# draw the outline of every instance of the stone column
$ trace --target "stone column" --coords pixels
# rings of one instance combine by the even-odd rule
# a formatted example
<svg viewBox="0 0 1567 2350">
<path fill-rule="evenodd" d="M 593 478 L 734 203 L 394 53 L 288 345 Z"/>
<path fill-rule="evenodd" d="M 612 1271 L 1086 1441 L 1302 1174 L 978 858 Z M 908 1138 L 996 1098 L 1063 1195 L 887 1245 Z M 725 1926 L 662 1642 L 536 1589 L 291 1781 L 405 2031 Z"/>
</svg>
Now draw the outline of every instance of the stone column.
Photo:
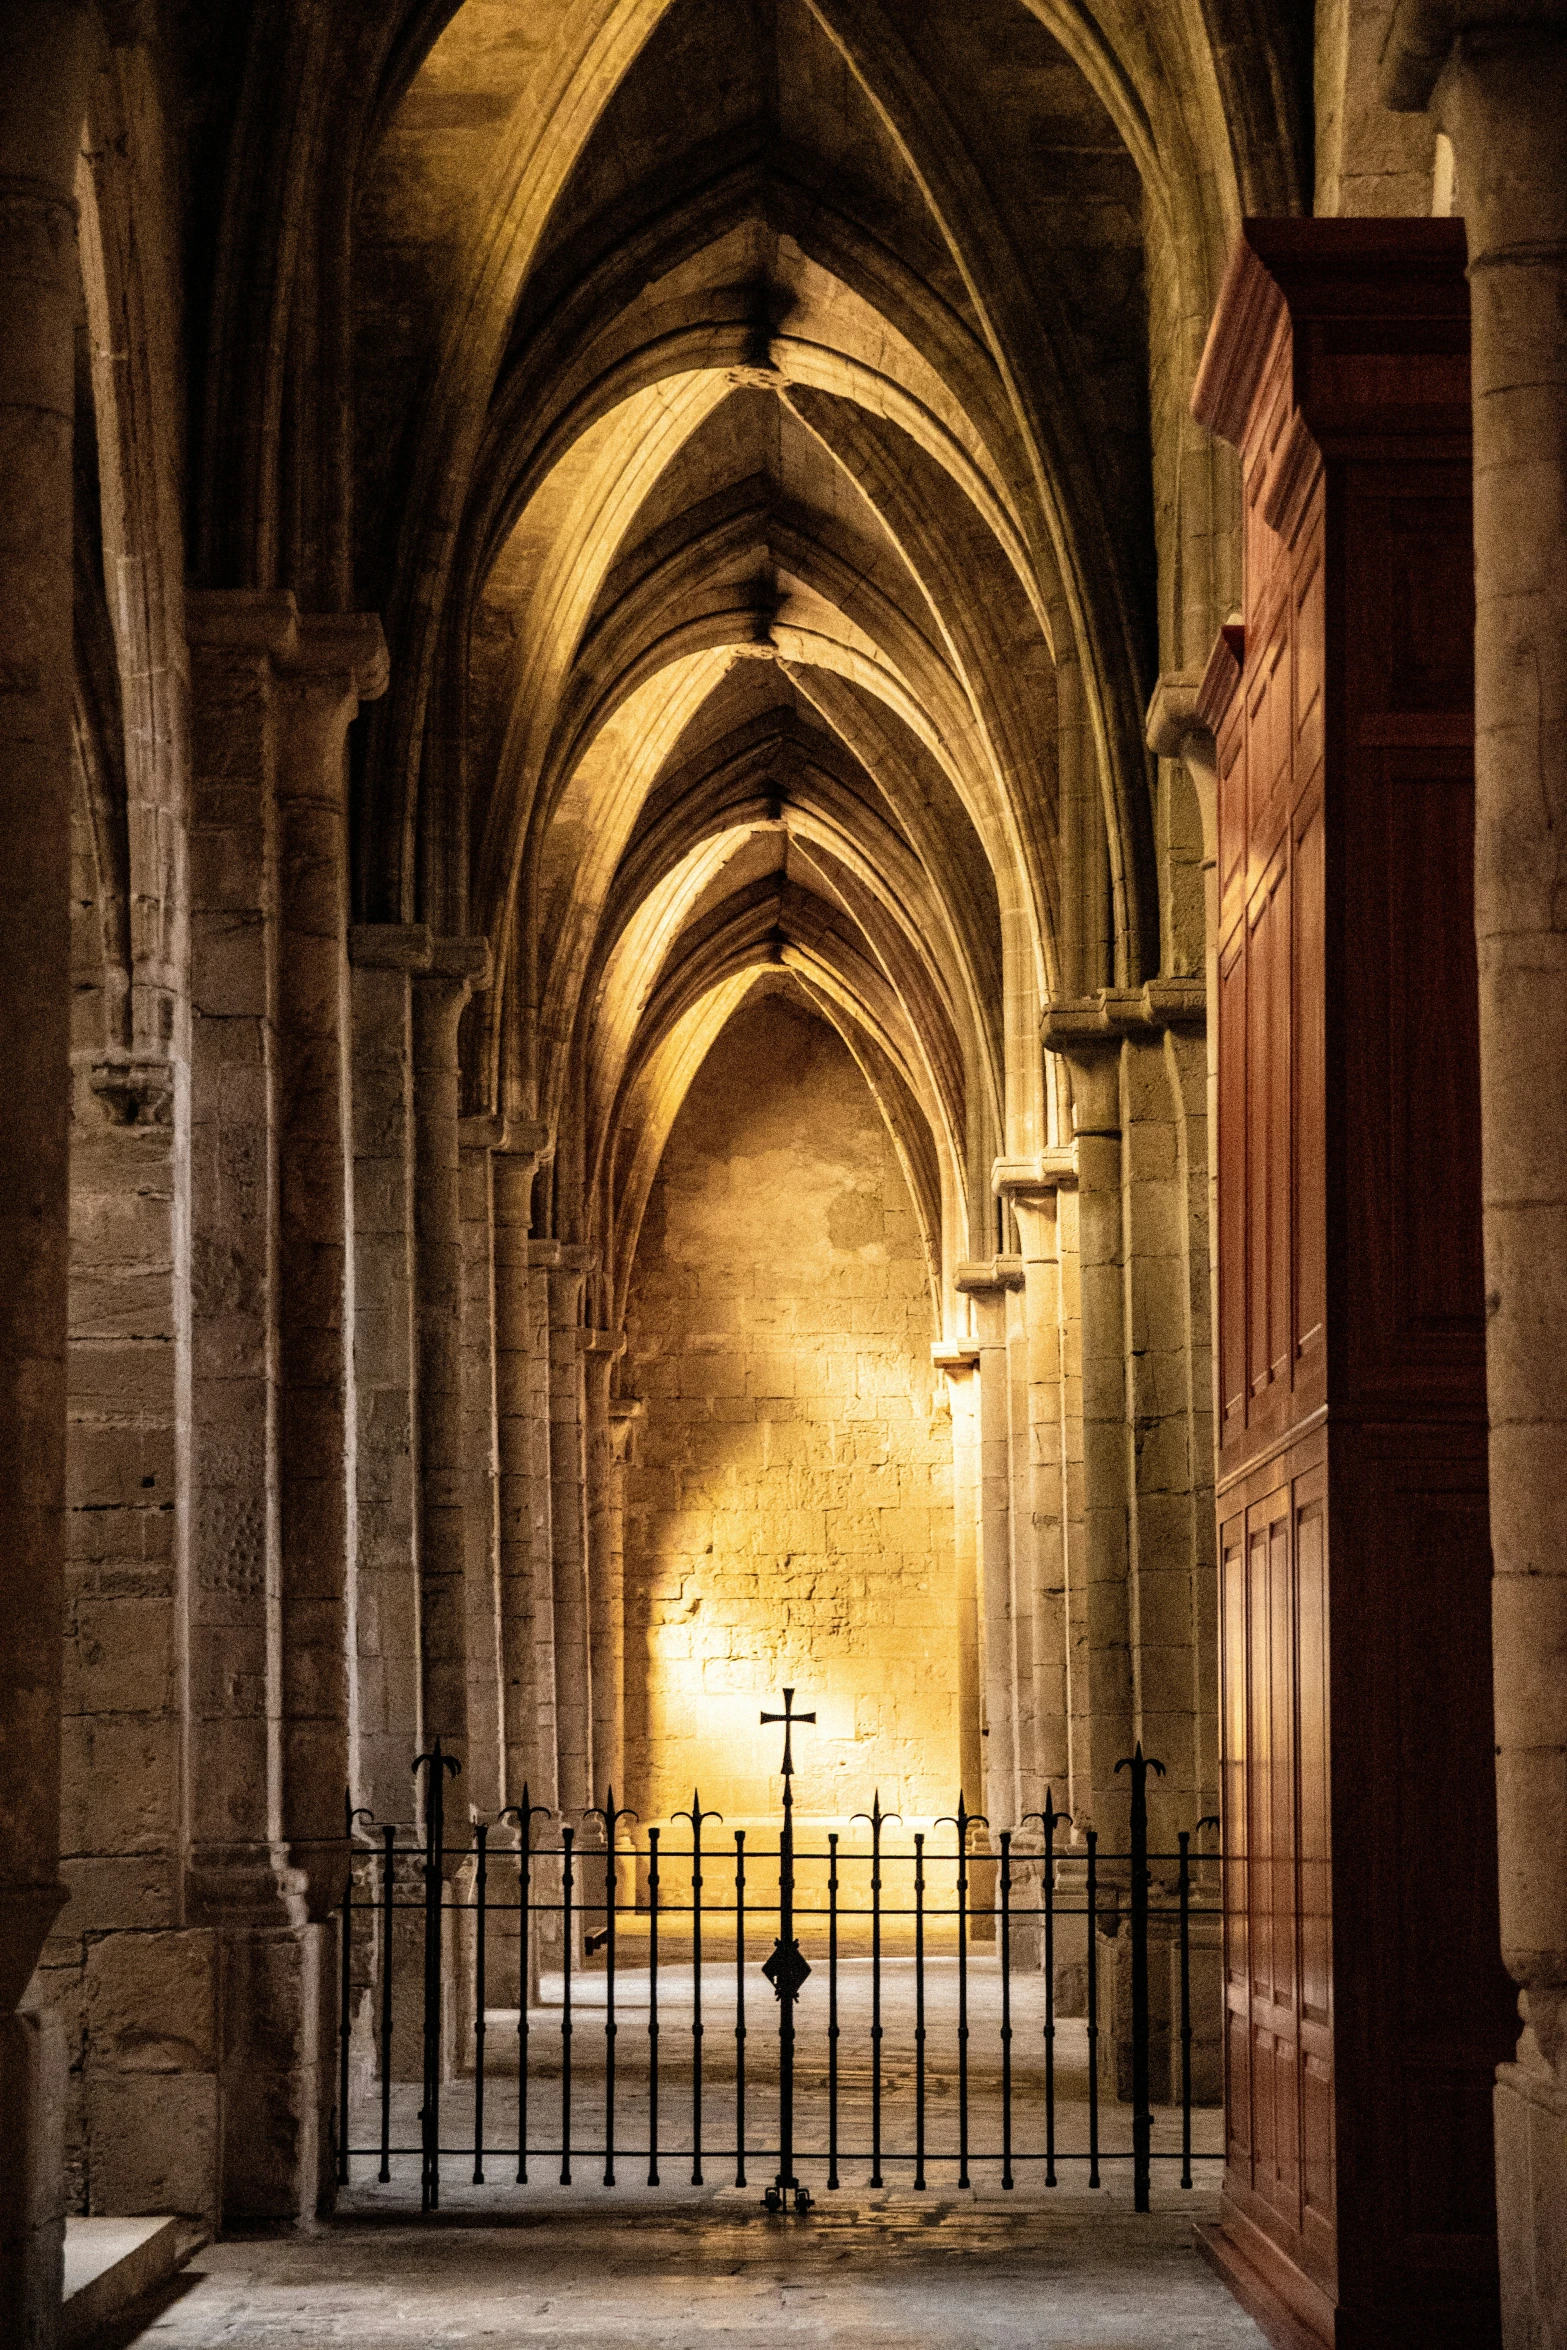
<svg viewBox="0 0 1567 2350">
<path fill-rule="evenodd" d="M 616 1511 L 616 1479 L 610 1387 L 614 1363 L 625 1350 L 624 1331 L 584 1330 L 583 1335 L 587 1535 L 594 1771 L 597 1801 L 603 1801 L 606 1787 L 613 1784 L 619 1800 L 624 1798 L 624 1551 L 623 1510 Z"/>
<path fill-rule="evenodd" d="M 962 1340 L 934 1345 L 931 1359 L 947 1377 L 953 1437 L 954 1560 L 958 1607 L 959 1782 L 971 1807 L 983 1808 L 980 1792 L 985 1782 L 978 1592 L 981 1512 L 980 1349 L 975 1340 Z"/>
<path fill-rule="evenodd" d="M 505 1802 L 520 1803 L 525 1785 L 532 1801 L 553 1806 L 558 1797 L 554 1611 L 550 1547 L 547 1273 L 530 1265 L 532 1190 L 541 1133 L 520 1137 L 513 1129 L 494 1162 L 498 1496 L 502 1668 L 504 1692 Z"/>
<path fill-rule="evenodd" d="M 192 653 L 191 922 L 191 1426 L 189 1456 L 190 1561 L 186 1651 L 186 1925 L 213 1929 L 221 1946 L 222 2205 L 226 2218 L 293 2219 L 315 2211 L 321 2171 L 321 1930 L 307 1923 L 305 1878 L 289 1864 L 283 1842 L 279 1666 L 283 1604 L 277 1454 L 279 1375 L 277 672 L 298 647 L 297 617 L 292 596 L 235 590 L 191 596 L 187 609 Z"/>
<path fill-rule="evenodd" d="M 1021 1810 L 1041 1809 L 1048 1789 L 1059 1808 L 1070 1809 L 1069 1656 L 1068 1594 L 1072 1570 L 1067 1521 L 1067 1469 L 1063 1399 L 1063 1295 L 1058 1204 L 1061 1187 L 1075 1188 L 1075 1163 L 1071 1151 L 1056 1151 L 1027 1160 L 997 1160 L 993 1175 L 995 1190 L 1010 1203 L 1017 1222 L 1024 1275 L 1022 1341 L 1025 1407 L 1015 1505 L 1030 1518 L 1032 1735 L 1018 1762 Z"/>
<path fill-rule="evenodd" d="M 489 1818 L 501 1809 L 503 1783 L 502 1667 L 499 1567 L 494 1182 L 494 1155 L 506 1142 L 505 1120 L 486 1112 L 460 1122 L 460 1195 L 464 1285 L 462 1327 L 466 1549 L 467 1695 L 469 1748 L 465 1789 L 467 1803 Z"/>
<path fill-rule="evenodd" d="M 1009 1297 L 1024 1287 L 1022 1259 L 1000 1255 L 988 1261 L 957 1266 L 956 1288 L 971 1299 L 977 1350 L 979 1497 L 976 1558 L 982 1681 L 983 1789 L 970 1798 L 973 1808 L 985 1810 L 999 1827 L 1019 1820 L 1018 1741 L 1021 1688 L 1014 1539 L 1014 1441 L 1012 1379 L 1008 1324 Z"/>
<path fill-rule="evenodd" d="M 64 1540 L 68 1199 L 74 331 L 80 296 L 72 186 L 86 99 L 90 21 L 86 9 L 6 0 L 0 19 L 0 474 L 12 488 L 0 513 L 0 842 L 7 884 L 7 950 L 0 962 L 0 1054 L 6 1102 L 0 1169 L 0 1554 L 4 1564 L 5 1638 L 0 1644 L 0 2114 L 0 2300 L 31 2350 L 57 2338 L 63 2233 L 60 2139 L 63 2066 L 59 2033 L 23 1998 L 46 1935 L 65 1895 L 59 1882 L 60 1732 Z"/>
<path fill-rule="evenodd" d="M 549 1292 L 550 1466 L 553 1583 L 556 1642 L 559 1802 L 567 1813 L 581 1813 L 598 1800 L 592 1748 L 593 1710 L 586 1507 L 584 1359 L 579 1340 L 580 1299 L 589 1251 L 550 1240 L 531 1243 L 532 1260 L 547 1271 Z"/>
<path fill-rule="evenodd" d="M 1470 257 L 1476 607 L 1476 862 L 1499 1856 L 1503 1957 L 1522 1990 L 1523 2031 L 1515 2062 L 1500 2070 L 1496 2100 L 1497 2187 L 1504 2335 L 1509 2350 L 1560 2350 L 1567 2341 L 1567 1487 L 1560 1472 L 1567 1424 L 1561 1353 L 1567 1298 L 1567 900 L 1559 875 L 1567 805 L 1567 60 L 1567 8 L 1548 0 L 1501 23 L 1465 1 L 1442 9 L 1402 0 L 1383 56 L 1387 96 L 1401 110 L 1428 106 L 1452 144 Z"/>
<path fill-rule="evenodd" d="M 416 1132 L 415 1213 L 417 1292 L 421 1642 L 424 1730 L 464 1761 L 467 1747 L 466 1524 L 463 1489 L 462 1244 L 460 1209 L 458 1024 L 472 990 L 489 982 L 489 946 L 483 938 L 437 938 L 431 964 L 413 980 Z"/>
<path fill-rule="evenodd" d="M 379 620 L 367 614 L 303 618 L 277 688 L 279 1239 L 279 1483 L 282 1591 L 282 1825 L 310 1884 L 312 1913 L 322 1917 L 341 1897 L 342 1858 L 316 1842 L 340 1833 L 344 1789 L 350 1782 L 351 1461 L 352 1455 L 350 1206 L 347 730 L 362 701 L 384 692 L 388 663 Z"/>
<path fill-rule="evenodd" d="M 1094 1033 L 1087 1019 L 1058 1009 L 1046 1017 L 1046 1043 L 1065 1054 L 1071 1074 L 1078 1190 L 1083 1458 L 1083 1533 L 1088 1672 L 1087 1783 L 1075 1792 L 1088 1798 L 1088 1815 L 1077 1827 L 1096 1826 L 1107 1849 L 1124 1849 L 1128 1823 L 1127 1780 L 1116 1776 L 1115 1763 L 1133 1750 L 1133 1683 L 1131 1645 L 1125 1267 L 1122 1210 L 1122 1151 L 1119 1038 Z"/>
<path fill-rule="evenodd" d="M 434 945 L 427 925 L 357 925 L 350 933 L 353 1045 L 354 1260 L 353 1365 L 355 1416 L 355 1667 L 357 1676 L 355 1794 L 382 1821 L 413 1823 L 416 1805 L 411 1763 L 423 1742 L 417 1478 L 417 1330 L 414 1207 L 416 1154 L 413 1073 L 413 977 L 430 967 Z"/>
</svg>

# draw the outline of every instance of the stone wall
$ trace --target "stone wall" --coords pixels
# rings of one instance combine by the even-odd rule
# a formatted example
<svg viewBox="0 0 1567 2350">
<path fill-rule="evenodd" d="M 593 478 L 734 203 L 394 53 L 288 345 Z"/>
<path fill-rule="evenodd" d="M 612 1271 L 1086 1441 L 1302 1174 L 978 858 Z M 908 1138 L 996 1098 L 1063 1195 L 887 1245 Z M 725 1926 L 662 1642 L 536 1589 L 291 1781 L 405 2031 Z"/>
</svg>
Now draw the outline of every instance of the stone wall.
<svg viewBox="0 0 1567 2350">
<path fill-rule="evenodd" d="M 931 1362 L 932 1291 L 911 1201 L 886 1124 L 834 1031 L 785 996 L 752 997 L 724 1031 L 689 1091 L 652 1190 L 629 1297 L 623 1386 L 645 1398 L 647 1415 L 626 1489 L 628 1799 L 651 1821 L 689 1802 L 693 1786 L 730 1821 L 769 1814 L 777 1794 L 778 1736 L 756 1718 L 791 1683 L 819 1720 L 796 1741 L 800 1811 L 840 1817 L 868 1804 L 873 1790 L 908 1819 L 950 1810 L 958 1783 L 958 1591 L 953 1560 L 950 1421 Z"/>
</svg>

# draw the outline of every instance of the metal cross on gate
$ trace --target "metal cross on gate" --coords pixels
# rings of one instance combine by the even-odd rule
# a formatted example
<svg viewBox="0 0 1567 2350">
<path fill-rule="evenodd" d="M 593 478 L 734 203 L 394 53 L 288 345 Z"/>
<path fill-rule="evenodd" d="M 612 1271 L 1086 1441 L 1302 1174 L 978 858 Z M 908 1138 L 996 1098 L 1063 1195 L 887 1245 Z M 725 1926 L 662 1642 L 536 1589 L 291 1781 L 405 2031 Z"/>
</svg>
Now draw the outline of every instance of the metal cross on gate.
<svg viewBox="0 0 1567 2350">
<path fill-rule="evenodd" d="M 773 1953 L 762 1969 L 779 2000 L 779 2168 L 775 2182 L 763 2198 L 766 2210 L 782 2212 L 791 2195 L 795 2210 L 802 2214 L 810 2210 L 813 2198 L 794 2175 L 793 2136 L 794 2008 L 800 1988 L 812 1970 L 800 1952 L 793 1928 L 792 1728 L 796 1722 L 815 1724 L 815 1713 L 795 1713 L 793 1688 L 783 1690 L 784 1712 L 761 1713 L 761 1724 L 784 1723 L 785 1731 L 783 1758 L 783 1823 L 780 1841 L 780 1929 Z"/>
</svg>

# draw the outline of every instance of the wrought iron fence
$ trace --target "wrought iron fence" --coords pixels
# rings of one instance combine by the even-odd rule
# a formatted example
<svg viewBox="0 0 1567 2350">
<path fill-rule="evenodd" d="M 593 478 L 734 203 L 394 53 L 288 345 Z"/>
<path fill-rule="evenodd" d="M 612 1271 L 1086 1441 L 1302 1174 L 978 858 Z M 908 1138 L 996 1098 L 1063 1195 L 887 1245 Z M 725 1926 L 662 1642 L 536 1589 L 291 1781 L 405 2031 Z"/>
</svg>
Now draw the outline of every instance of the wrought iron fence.
<svg viewBox="0 0 1567 2350">
<path fill-rule="evenodd" d="M 1155 2164 L 1178 2165 L 1181 2188 L 1218 2152 L 1195 2148 L 1193 1936 L 1220 1915 L 1193 1834 L 1181 1832 L 1175 1853 L 1149 1851 L 1147 1781 L 1158 1762 L 1130 1756 L 1130 1839 L 1125 1853 L 1104 1851 L 1094 1830 L 1070 1848 L 1054 1803 L 990 1840 L 988 1821 L 965 1808 L 892 1846 L 894 1818 L 873 1797 L 863 1851 L 839 1829 L 797 1844 L 792 1781 L 793 1694 L 785 1692 L 784 1730 L 783 1805 L 777 1840 L 757 1845 L 738 1827 L 715 1847 L 719 1817 L 694 1794 L 679 1848 L 656 1826 L 638 1840 L 612 1792 L 576 1826 L 527 1799 L 490 1826 L 448 1843 L 445 1787 L 457 1764 L 437 1746 L 413 1766 L 425 1775 L 423 1839 L 349 1815 L 353 1851 L 340 1914 L 340 2040 L 334 2140 L 339 2187 L 417 2156 L 422 2211 L 439 2209 L 444 2164 L 470 2166 L 471 2183 L 536 2183 L 547 2164 L 564 2185 L 589 2161 L 612 2188 L 632 2163 L 648 2186 L 664 2184 L 677 2161 L 698 2186 L 721 2164 L 743 2188 L 754 2168 L 773 2171 L 762 2200 L 771 2211 L 812 2207 L 803 2166 L 837 2191 L 847 2167 L 867 2164 L 872 2188 L 896 2171 L 924 2191 L 935 2173 L 970 2187 L 977 2165 L 997 2166 L 1005 2190 L 1028 2168 L 1048 2188 L 1077 2173 L 1098 2189 L 1108 2166 L 1130 2164 L 1134 2209 L 1148 2211 Z M 1063 2130 L 1058 1964 L 1064 1938 L 1079 1948 L 1087 2084 L 1083 2130 Z M 797 2013 L 803 1989 L 826 1963 L 820 2061 L 807 2067 L 807 2113 L 802 2131 Z M 1150 1954 L 1169 1961 L 1158 2034 L 1167 2143 L 1156 2147 Z M 845 2074 L 846 1982 L 855 2011 L 868 1965 L 868 2065 Z M 776 2006 L 775 2045 L 760 2065 L 752 2056 L 755 1967 Z M 1120 2014 L 1104 2019 L 1104 1952 L 1108 1930 L 1127 1953 Z M 1130 2104 L 1130 2144 L 1106 2142 L 1105 2037 L 1116 2042 L 1110 2102 Z M 418 2077 L 417 2143 L 404 2143 L 395 2088 Z M 903 2060 L 888 2058 L 889 1993 L 908 2041 Z M 733 2053 L 714 2070 L 706 2045 L 715 2012 Z M 622 2048 L 626 2016 L 641 2011 L 640 2062 Z M 449 2128 L 443 2091 L 462 2089 L 460 2127 Z M 626 2134 L 627 2070 L 643 2129 Z M 503 2112 L 486 2092 L 515 2073 Z M 492 2048 L 498 2011 L 510 2046 Z M 356 2066 L 373 2084 L 355 2099 Z"/>
</svg>

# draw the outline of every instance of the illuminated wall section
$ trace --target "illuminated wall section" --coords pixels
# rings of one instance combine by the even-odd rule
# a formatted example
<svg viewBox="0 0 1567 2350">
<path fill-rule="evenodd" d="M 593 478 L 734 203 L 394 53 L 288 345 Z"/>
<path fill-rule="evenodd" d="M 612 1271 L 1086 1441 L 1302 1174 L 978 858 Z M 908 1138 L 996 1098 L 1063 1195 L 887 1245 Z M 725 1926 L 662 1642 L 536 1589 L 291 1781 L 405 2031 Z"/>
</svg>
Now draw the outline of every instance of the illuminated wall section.
<svg viewBox="0 0 1567 2350">
<path fill-rule="evenodd" d="M 838 1819 L 868 1803 L 874 1786 L 906 1820 L 950 1811 L 958 1779 L 959 1598 L 953 1561 L 950 1421 L 931 1362 L 932 1300 L 912 1200 L 879 1109 L 838 1035 L 794 996 L 754 993 L 721 1033 L 677 1117 L 649 1203 L 629 1298 L 625 1388 L 646 1399 L 647 1417 L 627 1486 L 627 1754 L 630 1800 L 651 1821 L 689 1803 L 693 1785 L 733 1823 L 769 1817 L 777 1799 L 778 1732 L 759 1729 L 758 1712 L 792 1683 L 819 1723 L 796 1737 L 798 1813 Z"/>
</svg>

